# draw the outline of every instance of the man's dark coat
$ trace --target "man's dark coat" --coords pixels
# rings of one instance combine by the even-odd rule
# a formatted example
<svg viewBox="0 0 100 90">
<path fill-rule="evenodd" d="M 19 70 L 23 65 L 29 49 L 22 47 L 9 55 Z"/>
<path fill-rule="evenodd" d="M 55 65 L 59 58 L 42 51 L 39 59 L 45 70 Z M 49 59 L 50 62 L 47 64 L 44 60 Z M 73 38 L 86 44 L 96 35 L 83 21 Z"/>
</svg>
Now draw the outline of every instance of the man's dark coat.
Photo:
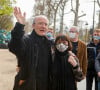
<svg viewBox="0 0 100 90">
<path fill-rule="evenodd" d="M 18 59 L 18 63 L 21 68 L 20 73 L 20 80 L 25 80 L 25 82 L 21 85 L 19 90 L 50 90 L 49 85 L 50 79 L 49 81 L 50 75 L 50 70 L 52 61 L 51 58 L 51 50 L 50 46 L 51 47 L 49 42 L 45 36 L 40 36 L 36 34 L 35 30 L 33 30 L 31 34 L 26 36 L 24 34 L 24 25 L 17 23 L 16 24 L 14 28 L 11 33 L 12 38 L 11 41 L 10 41 L 8 46 L 10 51 L 15 54 Z"/>
</svg>

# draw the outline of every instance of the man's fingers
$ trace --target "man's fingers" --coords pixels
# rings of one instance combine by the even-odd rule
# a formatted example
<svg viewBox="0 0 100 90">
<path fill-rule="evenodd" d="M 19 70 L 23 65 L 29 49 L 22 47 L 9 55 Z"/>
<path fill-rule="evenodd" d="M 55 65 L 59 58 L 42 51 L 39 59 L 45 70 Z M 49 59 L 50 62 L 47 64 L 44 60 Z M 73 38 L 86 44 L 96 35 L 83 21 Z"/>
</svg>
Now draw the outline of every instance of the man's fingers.
<svg viewBox="0 0 100 90">
<path fill-rule="evenodd" d="M 17 7 L 15 7 L 14 10 L 14 14 L 17 14 Z"/>
<path fill-rule="evenodd" d="M 14 11 L 17 11 L 17 7 L 14 7 Z"/>
<path fill-rule="evenodd" d="M 26 13 L 24 11 L 23 16 L 26 17 Z"/>
<path fill-rule="evenodd" d="M 19 14 L 22 14 L 21 9 L 19 7 L 18 10 Z"/>
<path fill-rule="evenodd" d="M 15 7 L 14 10 L 14 14 L 19 15 L 21 15 L 21 11 L 19 7 Z"/>
<path fill-rule="evenodd" d="M 16 7 L 14 9 L 14 15 L 17 16 L 19 15 L 19 9 L 20 8 Z"/>
<path fill-rule="evenodd" d="M 21 14 L 23 13 L 22 12 L 20 8 L 19 7 L 15 7 L 14 10 L 14 14 L 18 22 L 22 24 L 25 24 L 26 13 Z"/>
</svg>

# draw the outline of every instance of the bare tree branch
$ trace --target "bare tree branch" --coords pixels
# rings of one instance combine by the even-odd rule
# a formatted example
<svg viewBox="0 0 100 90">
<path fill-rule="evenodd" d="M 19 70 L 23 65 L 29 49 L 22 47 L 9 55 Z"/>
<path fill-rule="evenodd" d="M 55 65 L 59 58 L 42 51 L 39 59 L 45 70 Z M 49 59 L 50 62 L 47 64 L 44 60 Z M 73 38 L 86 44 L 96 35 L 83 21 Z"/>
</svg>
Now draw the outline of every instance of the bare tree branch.
<svg viewBox="0 0 100 90">
<path fill-rule="evenodd" d="M 83 14 L 79 16 L 78 15 L 78 19 L 84 16 L 86 16 L 86 14 Z"/>
<path fill-rule="evenodd" d="M 73 0 L 71 0 L 71 11 L 73 11 L 73 13 L 77 13 L 76 12 L 73 7 Z"/>
<path fill-rule="evenodd" d="M 64 27 L 63 28 L 64 22 L 64 14 L 66 3 L 69 1 L 67 0 L 63 0 L 61 4 L 60 5 L 61 12 L 59 13 L 60 17 L 60 33 L 63 33 Z"/>
<path fill-rule="evenodd" d="M 97 1 L 99 8 L 100 6 L 100 1 L 98 0 Z"/>
</svg>

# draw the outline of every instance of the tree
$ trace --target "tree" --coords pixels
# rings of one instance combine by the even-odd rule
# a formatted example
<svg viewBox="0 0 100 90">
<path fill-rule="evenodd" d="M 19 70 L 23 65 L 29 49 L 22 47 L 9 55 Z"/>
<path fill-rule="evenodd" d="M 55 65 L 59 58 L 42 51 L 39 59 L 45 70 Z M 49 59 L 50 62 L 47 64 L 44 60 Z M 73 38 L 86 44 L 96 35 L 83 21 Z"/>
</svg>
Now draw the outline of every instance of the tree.
<svg viewBox="0 0 100 90">
<path fill-rule="evenodd" d="M 45 8 L 45 0 L 35 0 L 35 4 L 33 10 L 34 8 L 34 16 L 42 14 L 44 14 Z"/>
<path fill-rule="evenodd" d="M 15 3 L 15 0 L 10 1 L 12 0 L 0 0 L 0 31 L 2 29 L 6 29 L 7 30 L 11 29 L 13 25 L 12 16 L 13 9 L 12 4 Z"/>
<path fill-rule="evenodd" d="M 51 7 L 53 11 L 53 15 L 54 17 L 53 16 L 54 23 L 53 21 L 54 26 L 53 24 L 54 28 L 53 26 L 54 32 L 55 35 L 56 25 L 56 18 L 58 10 L 59 7 L 62 2 L 62 0 L 52 0 L 54 1 L 50 0 L 52 2 L 48 2 L 50 3 L 50 7 Z"/>
<path fill-rule="evenodd" d="M 0 30 L 4 29 L 7 30 L 11 29 L 13 25 L 12 16 L 6 15 L 1 15 L 0 18 Z"/>
<path fill-rule="evenodd" d="M 64 18 L 64 17 L 65 12 L 64 14 L 65 10 L 66 3 L 69 1 L 67 0 L 62 0 L 62 2 L 60 6 L 60 12 L 61 10 L 60 18 L 61 16 L 60 23 L 60 32 L 58 33 L 63 33 L 63 29 L 64 21 L 63 22 Z"/>
<path fill-rule="evenodd" d="M 42 14 L 47 16 L 51 25 L 53 22 L 53 24 L 54 28 L 53 26 L 54 32 L 55 34 L 56 24 L 56 18 L 58 10 L 59 7 L 62 1 L 63 0 L 36 0 L 36 3 L 34 8 L 35 14 L 36 15 Z M 42 12 L 42 13 L 41 14 L 41 12 Z"/>
<path fill-rule="evenodd" d="M 51 25 L 52 23 L 52 19 L 53 15 L 52 11 L 53 11 L 51 7 L 50 8 L 50 4 L 51 0 L 35 0 L 35 4 L 33 10 L 34 11 L 34 15 L 33 16 L 39 15 L 42 14 L 47 16 L 49 20 L 49 24 Z"/>
<path fill-rule="evenodd" d="M 79 16 L 78 14 L 79 10 L 79 4 L 80 6 L 79 1 L 80 0 L 76 0 L 76 6 L 74 10 L 73 5 L 73 0 L 71 0 L 71 5 L 72 9 L 71 9 L 74 14 L 74 24 L 72 25 L 77 26 L 78 24 L 78 22 L 79 18 L 85 16 L 87 14 L 83 14 Z"/>
<path fill-rule="evenodd" d="M 15 0 L 10 1 L 12 0 L 0 0 L 0 15 L 6 15 L 4 14 L 8 15 L 12 15 L 11 14 L 13 10 L 12 5 L 15 1 Z"/>
<path fill-rule="evenodd" d="M 100 10 L 99 11 L 99 15 L 98 22 L 99 20 L 98 24 L 98 28 L 100 28 Z M 100 1 L 98 0 L 97 1 L 99 8 L 100 8 Z"/>
</svg>

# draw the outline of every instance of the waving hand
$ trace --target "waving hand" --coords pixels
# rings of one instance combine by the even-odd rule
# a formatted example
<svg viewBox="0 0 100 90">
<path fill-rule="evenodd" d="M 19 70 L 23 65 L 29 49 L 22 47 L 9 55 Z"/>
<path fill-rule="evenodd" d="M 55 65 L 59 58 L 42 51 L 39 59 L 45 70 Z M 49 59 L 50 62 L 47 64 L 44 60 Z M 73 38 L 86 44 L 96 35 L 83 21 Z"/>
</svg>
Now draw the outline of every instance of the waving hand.
<svg viewBox="0 0 100 90">
<path fill-rule="evenodd" d="M 26 15 L 24 11 L 23 15 L 19 7 L 15 7 L 14 10 L 14 14 L 17 20 L 20 24 L 25 24 L 25 19 Z"/>
</svg>

